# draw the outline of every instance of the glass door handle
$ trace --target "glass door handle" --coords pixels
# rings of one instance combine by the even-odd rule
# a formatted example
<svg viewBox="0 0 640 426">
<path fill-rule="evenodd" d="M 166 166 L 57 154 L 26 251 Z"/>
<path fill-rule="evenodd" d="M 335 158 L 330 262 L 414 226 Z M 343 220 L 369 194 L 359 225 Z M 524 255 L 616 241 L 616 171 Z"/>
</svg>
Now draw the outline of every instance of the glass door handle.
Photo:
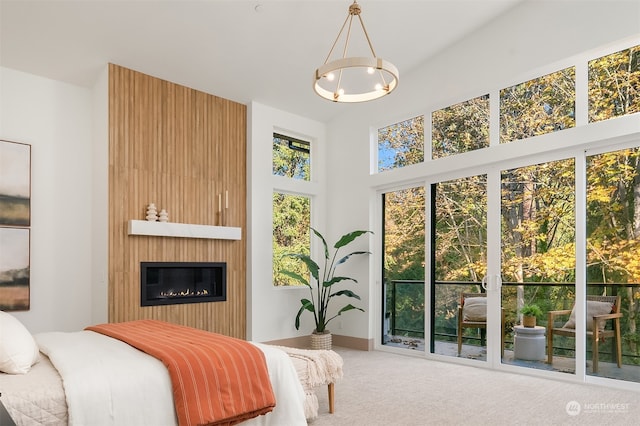
<svg viewBox="0 0 640 426">
<path fill-rule="evenodd" d="M 487 276 L 483 277 L 481 284 L 482 288 L 486 291 L 499 291 L 502 285 L 502 280 L 500 275 L 495 275 L 495 279 L 491 281 L 491 278 Z"/>
</svg>

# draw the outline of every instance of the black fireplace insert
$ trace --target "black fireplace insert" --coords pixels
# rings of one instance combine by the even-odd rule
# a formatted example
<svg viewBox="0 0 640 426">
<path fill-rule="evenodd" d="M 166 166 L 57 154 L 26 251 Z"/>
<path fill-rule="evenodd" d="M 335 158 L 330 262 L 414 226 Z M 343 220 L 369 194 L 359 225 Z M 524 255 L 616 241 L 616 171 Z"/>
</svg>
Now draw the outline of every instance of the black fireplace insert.
<svg viewBox="0 0 640 426">
<path fill-rule="evenodd" d="M 220 262 L 141 262 L 141 306 L 148 306 L 226 301 L 226 263 Z"/>
</svg>

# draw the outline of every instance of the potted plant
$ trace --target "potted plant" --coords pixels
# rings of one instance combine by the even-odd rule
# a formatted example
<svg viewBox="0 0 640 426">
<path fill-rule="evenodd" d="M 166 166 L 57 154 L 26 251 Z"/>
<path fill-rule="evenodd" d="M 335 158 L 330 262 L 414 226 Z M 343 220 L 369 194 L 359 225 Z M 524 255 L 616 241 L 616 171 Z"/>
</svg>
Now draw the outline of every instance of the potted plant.
<svg viewBox="0 0 640 426">
<path fill-rule="evenodd" d="M 520 312 L 523 316 L 522 323 L 523 327 L 532 328 L 536 326 L 536 318 L 542 315 L 542 311 L 538 305 L 534 304 L 524 304 L 520 310 Z"/>
<path fill-rule="evenodd" d="M 311 280 L 293 271 L 283 269 L 281 273 L 308 287 L 311 298 L 301 298 L 301 306 L 295 318 L 295 327 L 299 330 L 301 314 L 306 310 L 314 314 L 315 328 L 311 336 L 312 340 L 312 349 L 331 349 L 331 335 L 327 327 L 329 322 L 343 313 L 352 310 L 358 310 L 364 312 L 364 310 L 349 303 L 344 306 L 331 316 L 329 310 L 330 302 L 339 296 L 343 296 L 360 300 L 360 296 L 348 289 L 335 290 L 334 286 L 350 282 L 358 283 L 356 279 L 343 276 L 336 276 L 336 270 L 338 266 L 345 263 L 353 256 L 371 254 L 367 251 L 354 251 L 338 258 L 339 251 L 360 236 L 373 231 L 358 230 L 345 234 L 334 244 L 332 253 L 329 252 L 329 248 L 325 239 L 322 234 L 313 228 L 310 228 L 314 235 L 322 241 L 324 252 L 324 258 L 321 266 L 312 259 L 310 255 L 299 253 L 288 253 L 283 256 L 298 259 L 304 263 L 309 271 Z"/>
</svg>

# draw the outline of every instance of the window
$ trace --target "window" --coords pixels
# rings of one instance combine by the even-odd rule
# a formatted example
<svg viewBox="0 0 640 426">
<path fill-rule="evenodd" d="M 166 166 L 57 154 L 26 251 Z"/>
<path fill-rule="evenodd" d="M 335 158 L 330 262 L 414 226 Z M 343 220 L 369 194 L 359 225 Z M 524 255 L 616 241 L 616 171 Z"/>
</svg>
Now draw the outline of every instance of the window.
<svg viewBox="0 0 640 426">
<path fill-rule="evenodd" d="M 379 221 L 382 247 L 381 266 L 383 289 L 380 295 L 381 343 L 420 350 L 425 334 L 432 353 L 456 355 L 450 343 L 458 341 L 466 358 L 485 360 L 500 353 L 502 363 L 576 374 L 587 364 L 587 374 L 636 382 L 640 350 L 638 305 L 640 298 L 640 150 L 634 121 L 640 110 L 640 45 L 588 61 L 582 59 L 573 66 L 500 90 L 498 112 L 489 116 L 489 95 L 482 96 L 432 112 L 432 159 L 485 148 L 477 161 L 443 162 L 446 168 L 419 166 L 407 174 L 380 179 L 383 205 Z M 575 304 L 587 313 L 586 299 L 576 300 L 578 293 L 619 297 L 621 339 L 608 339 L 595 356 L 589 339 L 584 346 L 576 346 L 575 339 L 555 338 L 542 344 L 543 355 L 534 359 L 517 356 L 514 326 L 520 322 L 523 304 L 535 303 L 545 312 L 566 310 L 566 317 L 558 317 L 556 326 L 563 326 Z M 483 284 L 500 292 L 501 321 L 494 321 L 494 333 L 470 332 L 457 327 L 458 303 L 466 287 L 483 293 Z M 416 123 L 410 120 L 377 130 L 379 172 L 411 164 L 410 131 Z M 523 139 L 576 127 L 576 68 L 588 79 L 578 86 L 580 106 L 588 99 L 588 113 L 580 107 L 579 128 L 545 142 L 567 141 L 566 146 L 548 149 Z M 490 135 L 502 144 L 521 140 L 523 150 L 489 146 L 489 129 L 499 129 L 499 135 Z M 595 126 L 591 135 L 592 122 L 633 114 L 619 119 L 621 126 Z M 611 139 L 597 131 L 611 127 L 622 135 Z M 388 190 L 392 185 L 411 186 L 408 190 Z M 550 316 L 542 315 L 538 325 L 545 327 Z M 607 367 L 594 372 L 596 360 Z M 610 343 L 622 342 L 620 351 Z M 420 267 L 427 267 L 425 275 L 419 275 Z"/>
<path fill-rule="evenodd" d="M 432 158 L 441 158 L 449 155 L 471 151 L 489 146 L 489 94 L 479 97 L 432 112 Z"/>
<path fill-rule="evenodd" d="M 299 285 L 296 281 L 279 273 L 284 269 L 302 274 L 306 273 L 301 263 L 289 258 L 282 258 L 285 253 L 310 253 L 311 195 L 304 194 L 306 182 L 311 181 L 311 142 L 273 132 L 273 146 L 272 155 L 273 175 L 289 178 L 294 185 L 297 194 L 288 193 L 291 189 L 283 190 L 277 187 L 277 182 L 273 194 L 272 206 L 273 234 L 272 246 L 273 254 L 273 286 L 280 286 Z"/>
<path fill-rule="evenodd" d="M 568 128 L 575 127 L 575 67 L 571 67 L 500 90 L 500 142 L 503 143 L 549 133 Z"/>
<path fill-rule="evenodd" d="M 275 133 L 273 135 L 273 174 L 307 181 L 310 181 L 310 143 L 306 141 Z"/>
<path fill-rule="evenodd" d="M 424 161 L 424 116 L 419 116 L 382 128 L 378 129 L 378 172 L 420 163 Z"/>
<path fill-rule="evenodd" d="M 636 46 L 590 61 L 588 65 L 589 79 L 589 121 L 594 122 L 608 119 L 624 115 L 640 112 L 640 46 Z"/>
<path fill-rule="evenodd" d="M 292 279 L 279 273 L 281 270 L 285 269 L 296 272 L 303 276 L 307 273 L 302 263 L 294 259 L 281 257 L 287 253 L 310 253 L 310 212 L 311 202 L 310 197 L 274 192 L 273 197 L 273 282 L 275 286 L 301 285 Z"/>
<path fill-rule="evenodd" d="M 638 224 L 640 220 L 640 194 L 638 187 L 640 180 L 640 148 L 635 147 L 618 151 L 606 152 L 587 157 L 587 224 L 586 228 L 587 236 L 586 252 L 587 260 L 587 295 L 616 295 L 620 297 L 620 310 L 623 314 L 620 324 L 622 334 L 621 349 L 624 364 L 629 364 L 637 368 L 640 345 L 638 330 L 640 323 L 637 313 L 640 296 L 640 245 Z M 616 363 L 614 352 L 606 348 L 600 356 L 601 361 Z M 632 374 L 627 374 L 622 379 L 637 381 Z M 587 374 L 594 374 L 590 368 Z"/>
<path fill-rule="evenodd" d="M 384 211 L 384 268 L 383 272 L 384 290 L 384 344 L 413 349 L 424 350 L 424 346 L 418 347 L 416 338 L 424 338 L 425 310 L 425 293 L 424 289 L 425 269 L 425 190 L 424 185 L 406 189 L 388 192 L 383 195 L 382 199 Z"/>
</svg>

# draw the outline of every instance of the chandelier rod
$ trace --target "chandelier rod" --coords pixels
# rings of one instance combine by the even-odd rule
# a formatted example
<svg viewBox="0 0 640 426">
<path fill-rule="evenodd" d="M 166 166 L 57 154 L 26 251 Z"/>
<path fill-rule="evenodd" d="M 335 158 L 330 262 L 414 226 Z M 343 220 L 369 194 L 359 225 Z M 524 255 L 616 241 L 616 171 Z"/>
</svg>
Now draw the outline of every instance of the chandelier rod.
<svg viewBox="0 0 640 426">
<path fill-rule="evenodd" d="M 348 15 L 343 24 L 341 29 L 332 46 L 324 62 L 325 65 L 329 60 L 333 51 L 336 46 L 337 42 L 338 42 L 342 33 L 343 32 L 348 20 L 349 20 L 350 15 Z"/>
<path fill-rule="evenodd" d="M 368 33 L 366 29 L 362 18 L 360 14 L 358 13 L 357 15 L 361 24 L 363 31 L 371 51 L 373 57 L 376 57 L 372 43 L 369 37 Z"/>
<path fill-rule="evenodd" d="M 372 54 L 374 58 L 377 58 L 371 41 L 367 31 L 360 13 L 357 13 L 358 17 L 360 21 L 364 34 L 367 41 Z M 384 76 L 383 72 L 379 69 L 378 68 L 378 72 L 384 86 L 388 87 L 388 85 Z"/>
</svg>

